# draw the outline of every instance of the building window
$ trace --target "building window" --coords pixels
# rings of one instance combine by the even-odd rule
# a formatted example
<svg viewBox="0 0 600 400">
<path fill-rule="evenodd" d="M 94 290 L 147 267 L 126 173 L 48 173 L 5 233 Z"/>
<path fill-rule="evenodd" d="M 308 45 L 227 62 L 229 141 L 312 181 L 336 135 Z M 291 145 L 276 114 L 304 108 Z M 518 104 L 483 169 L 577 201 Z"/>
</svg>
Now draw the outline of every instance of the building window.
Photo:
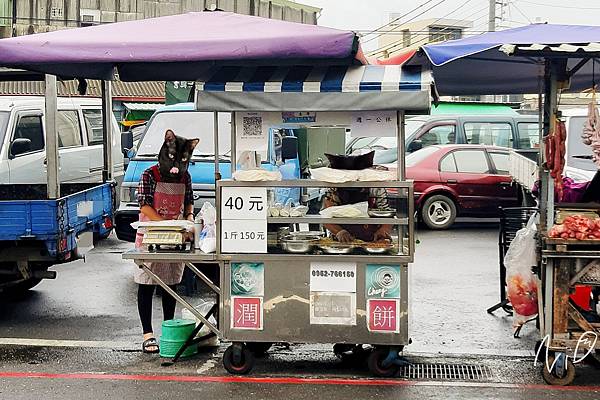
<svg viewBox="0 0 600 400">
<path fill-rule="evenodd" d="M 411 34 L 409 30 L 407 29 L 406 29 L 402 31 L 402 33 L 403 47 L 407 47 L 411 46 Z"/>
<path fill-rule="evenodd" d="M 449 40 L 460 39 L 462 36 L 462 28 L 456 28 L 440 26 L 429 26 L 429 42 L 436 42 Z"/>
</svg>

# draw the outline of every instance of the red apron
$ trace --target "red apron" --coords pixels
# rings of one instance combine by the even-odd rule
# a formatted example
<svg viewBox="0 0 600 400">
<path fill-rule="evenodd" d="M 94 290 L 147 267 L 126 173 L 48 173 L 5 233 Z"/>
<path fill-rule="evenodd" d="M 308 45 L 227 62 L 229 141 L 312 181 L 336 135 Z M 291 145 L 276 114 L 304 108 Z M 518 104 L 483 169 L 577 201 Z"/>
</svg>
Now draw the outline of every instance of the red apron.
<svg viewBox="0 0 600 400">
<path fill-rule="evenodd" d="M 186 188 L 184 183 L 169 183 L 160 181 L 161 177 L 157 165 L 151 168 L 156 182 L 156 186 L 153 198 L 153 207 L 163 218 L 172 220 L 179 219 L 183 214 L 185 192 Z M 174 285 L 180 283 L 182 279 L 184 268 L 184 263 L 175 263 L 156 262 L 148 264 L 150 270 L 163 280 L 168 285 Z M 139 284 L 157 284 L 142 268 L 137 268 L 134 277 L 134 281 Z M 138 248 L 142 247 L 143 233 L 138 229 L 136 236 L 135 247 Z M 144 214 L 139 213 L 139 222 L 145 222 L 150 220 Z"/>
</svg>

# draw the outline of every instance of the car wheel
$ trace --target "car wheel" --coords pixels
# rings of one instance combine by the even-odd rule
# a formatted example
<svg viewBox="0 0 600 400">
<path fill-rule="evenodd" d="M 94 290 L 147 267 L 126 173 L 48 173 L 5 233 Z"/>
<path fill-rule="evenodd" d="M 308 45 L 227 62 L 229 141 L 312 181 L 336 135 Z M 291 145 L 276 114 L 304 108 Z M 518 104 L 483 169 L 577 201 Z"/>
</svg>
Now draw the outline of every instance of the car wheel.
<svg viewBox="0 0 600 400">
<path fill-rule="evenodd" d="M 446 229 L 452 225 L 456 219 L 457 211 L 454 201 L 446 196 L 442 195 L 434 195 L 426 199 L 421 210 L 421 216 L 425 224 L 431 229 Z"/>
</svg>

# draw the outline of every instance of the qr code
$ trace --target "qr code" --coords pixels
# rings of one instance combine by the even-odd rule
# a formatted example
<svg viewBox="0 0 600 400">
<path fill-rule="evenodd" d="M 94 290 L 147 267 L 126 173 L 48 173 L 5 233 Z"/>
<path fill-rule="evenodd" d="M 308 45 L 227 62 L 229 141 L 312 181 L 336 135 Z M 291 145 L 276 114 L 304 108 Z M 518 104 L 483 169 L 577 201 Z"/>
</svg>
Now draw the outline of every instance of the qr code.
<svg viewBox="0 0 600 400">
<path fill-rule="evenodd" d="M 262 118 L 259 116 L 253 116 L 251 117 L 243 117 L 243 136 L 262 136 Z"/>
</svg>

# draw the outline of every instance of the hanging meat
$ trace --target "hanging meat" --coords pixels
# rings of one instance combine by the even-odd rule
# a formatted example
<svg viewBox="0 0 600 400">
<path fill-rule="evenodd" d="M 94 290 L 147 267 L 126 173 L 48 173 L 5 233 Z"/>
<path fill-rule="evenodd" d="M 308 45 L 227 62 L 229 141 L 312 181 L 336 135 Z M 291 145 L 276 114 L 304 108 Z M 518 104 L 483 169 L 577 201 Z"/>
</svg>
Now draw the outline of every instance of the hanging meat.
<svg viewBox="0 0 600 400">
<path fill-rule="evenodd" d="M 557 200 L 561 202 L 563 195 L 563 174 L 565 163 L 566 143 L 566 128 L 564 122 L 555 117 L 553 121 L 552 128 L 550 134 L 544 138 L 545 142 L 545 147 L 546 165 L 555 184 L 555 192 L 557 195 Z"/>
<path fill-rule="evenodd" d="M 588 106 L 588 115 L 583 127 L 582 138 L 584 144 L 591 146 L 592 150 L 592 159 L 596 165 L 600 166 L 600 114 L 596 105 L 595 93 L 591 101 Z"/>
</svg>

